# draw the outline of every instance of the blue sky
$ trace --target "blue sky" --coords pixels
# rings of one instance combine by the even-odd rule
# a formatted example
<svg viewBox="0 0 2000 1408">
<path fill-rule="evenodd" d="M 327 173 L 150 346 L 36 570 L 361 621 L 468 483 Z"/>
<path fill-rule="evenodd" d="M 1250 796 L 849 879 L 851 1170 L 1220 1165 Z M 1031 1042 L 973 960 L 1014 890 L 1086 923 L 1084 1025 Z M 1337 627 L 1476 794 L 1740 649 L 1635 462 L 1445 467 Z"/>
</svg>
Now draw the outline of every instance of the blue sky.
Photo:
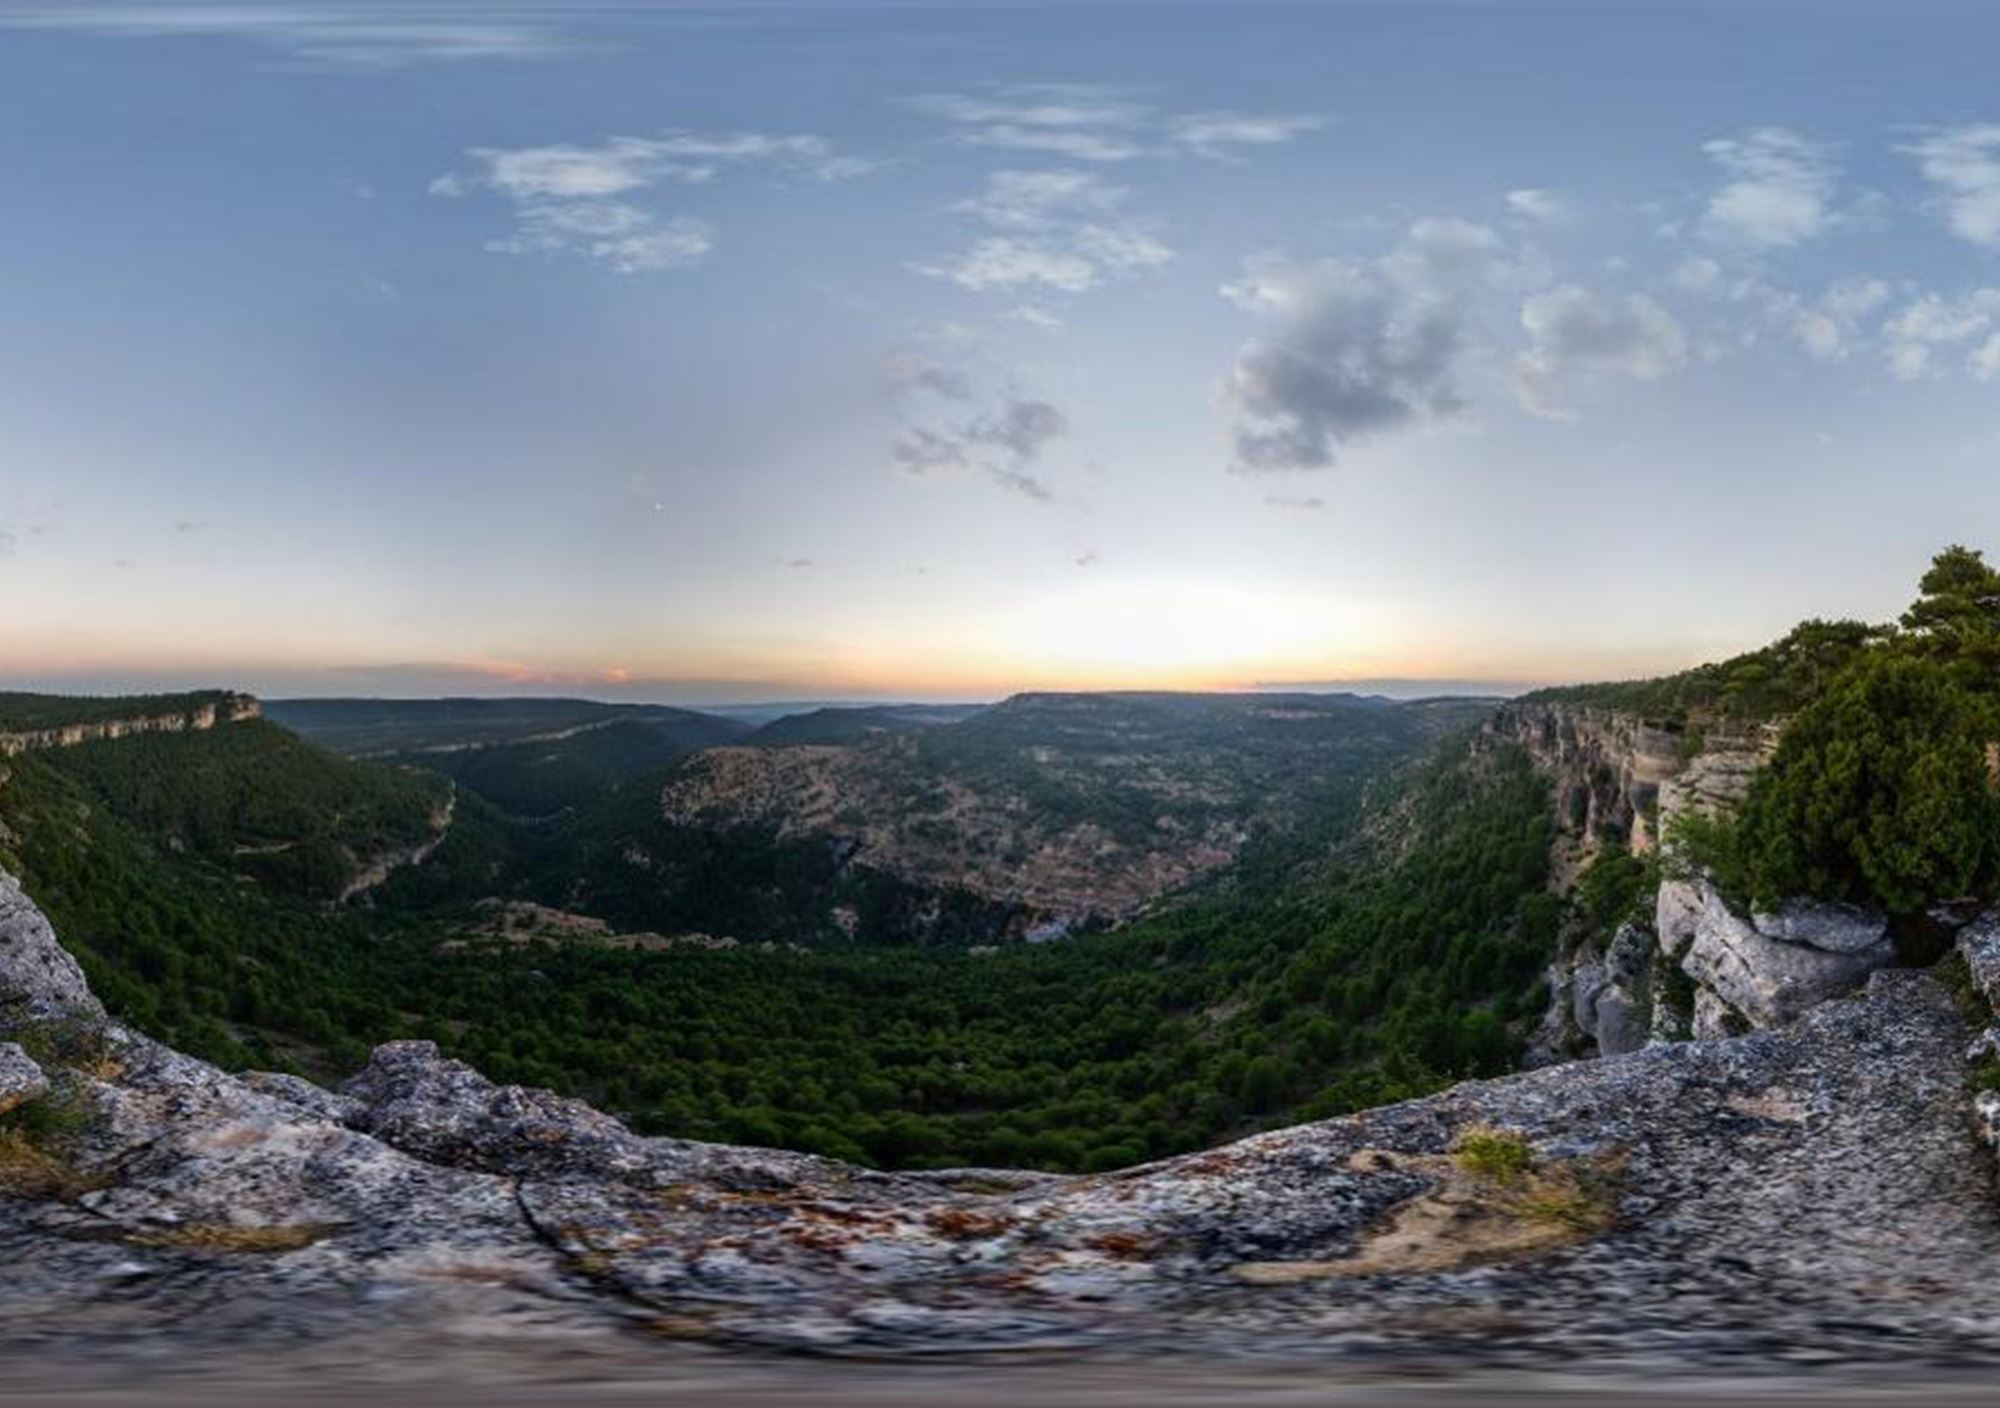
<svg viewBox="0 0 2000 1408">
<path fill-rule="evenodd" d="M 1020 687 L 1419 680 L 1522 682 L 1652 673 L 1760 643 L 1805 614 L 1892 615 L 1932 550 L 2000 523 L 2000 105 L 1990 77 L 2000 20 L 1978 5 L 1064 4 L 0 3 L 0 673 L 13 685 L 98 689 L 222 682 L 277 693 L 569 692 L 696 701 L 767 696 L 989 696 Z"/>
</svg>

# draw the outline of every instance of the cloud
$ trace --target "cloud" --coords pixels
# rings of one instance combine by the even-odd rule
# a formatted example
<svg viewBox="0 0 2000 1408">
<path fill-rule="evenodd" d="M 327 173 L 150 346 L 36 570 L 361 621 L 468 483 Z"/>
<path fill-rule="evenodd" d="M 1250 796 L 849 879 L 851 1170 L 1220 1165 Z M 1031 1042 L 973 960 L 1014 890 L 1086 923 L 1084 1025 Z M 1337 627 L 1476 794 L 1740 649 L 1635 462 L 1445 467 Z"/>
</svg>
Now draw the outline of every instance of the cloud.
<svg viewBox="0 0 2000 1408">
<path fill-rule="evenodd" d="M 17 552 L 19 547 L 19 535 L 7 525 L 0 525 L 0 557 L 10 556 Z"/>
<path fill-rule="evenodd" d="M 1327 507 L 1327 501 L 1320 496 L 1272 494 L 1265 496 L 1264 502 L 1268 507 L 1295 512 L 1316 512 Z"/>
<path fill-rule="evenodd" d="M 970 379 L 965 372 L 919 355 L 907 354 L 891 359 L 886 376 L 887 389 L 892 393 L 923 392 L 951 401 L 968 401 L 973 395 Z"/>
<path fill-rule="evenodd" d="M 1046 169 L 1042 170 L 1002 170 L 989 175 L 987 189 L 981 195 L 958 202 L 950 208 L 996 227 L 1027 230 L 1046 229 L 1077 213 L 1109 212 L 1125 198 L 1126 190 L 1106 183 L 1096 171 L 1073 169 Z"/>
<path fill-rule="evenodd" d="M 1522 220 L 1537 224 L 1562 224 L 1571 217 L 1571 210 L 1567 201 L 1550 190 L 1538 188 L 1524 188 L 1508 192 L 1505 197 L 1505 205 L 1510 214 Z"/>
<path fill-rule="evenodd" d="M 984 412 L 940 415 L 945 406 L 965 406 L 978 400 L 965 373 L 916 360 L 914 375 L 906 375 L 897 385 L 902 391 L 920 393 L 929 398 L 928 420 L 906 425 L 891 446 L 891 460 L 898 468 L 919 478 L 974 471 L 1009 491 L 1042 502 L 1053 501 L 1055 494 L 1033 469 L 1050 445 L 1069 431 L 1069 418 L 1054 404 L 1029 396 L 1008 394 Z"/>
<path fill-rule="evenodd" d="M 1281 145 L 1326 125 L 1325 118 L 1310 114 L 1258 115 L 1226 112 L 1181 115 L 1168 120 L 1172 142 L 1193 155 L 1219 160 L 1239 160 L 1242 149 Z"/>
<path fill-rule="evenodd" d="M 1520 321 L 1531 343 L 1516 361 L 1517 387 L 1522 403 L 1533 413 L 1555 419 L 1574 418 L 1560 396 L 1565 383 L 1604 374 L 1618 374 L 1642 380 L 1658 378 L 1686 361 L 1688 341 L 1680 323 L 1663 307 L 1645 294 L 1610 295 L 1568 285 L 1528 297 L 1521 306 Z"/>
<path fill-rule="evenodd" d="M 2000 249 L 2000 124 L 1986 123 L 1939 130 L 1899 149 L 1917 158 L 1922 173 L 1937 190 L 1940 205 L 1954 234 L 1987 249 Z"/>
<path fill-rule="evenodd" d="M 1040 289 L 1079 294 L 1110 280 L 1170 262 L 1175 253 L 1146 228 L 1117 213 L 1127 193 L 1090 171 L 1054 168 L 1050 170 L 1007 170 L 991 173 L 984 193 L 957 203 L 950 209 L 998 232 L 981 237 L 959 255 L 918 267 L 919 271 L 975 291 Z"/>
<path fill-rule="evenodd" d="M 1052 84 L 1002 85 L 985 94 L 933 93 L 909 100 L 910 105 L 949 124 L 953 140 L 965 145 L 1038 153 L 1082 161 L 1104 163 L 1128 161 L 1147 154 L 1140 134 L 1151 118 L 1149 109 L 1132 101 L 1120 90 L 1088 85 Z"/>
<path fill-rule="evenodd" d="M 1000 85 L 980 93 L 933 93 L 910 99 L 909 105 L 948 124 L 952 141 L 969 146 L 1025 152 L 1096 164 L 1122 163 L 1150 157 L 1191 156 L 1216 160 L 1239 160 L 1246 150 L 1279 146 L 1325 125 L 1324 117 L 1310 114 L 1257 114 L 1229 111 L 1174 113 L 1135 100 L 1129 90 L 1093 85 L 1043 83 Z"/>
<path fill-rule="evenodd" d="M 553 145 L 512 149 L 474 148 L 468 152 L 480 168 L 472 173 L 452 172 L 438 178 L 428 188 L 435 197 L 461 198 L 483 190 L 503 195 L 515 205 L 515 231 L 486 244 L 488 251 L 506 254 L 574 254 L 597 260 L 625 274 L 663 271 L 696 263 L 714 248 L 714 233 L 707 224 L 686 216 L 666 216 L 633 201 L 641 193 L 663 184 L 702 185 L 728 170 L 756 167 L 803 175 L 818 181 L 843 180 L 869 169 L 869 163 L 847 155 L 822 137 L 741 132 L 713 135 L 676 131 L 653 137 L 614 137 L 596 146 Z"/>
<path fill-rule="evenodd" d="M 0 11 L 0 28 L 56 30 L 128 39 L 213 37 L 255 42 L 312 62 L 364 68 L 395 68 L 434 63 L 544 59 L 578 47 L 550 25 L 534 17 L 483 18 L 467 14 L 466 7 L 412 0 L 394 5 L 357 0 L 352 3 L 87 5 L 73 2 L 61 5 L 33 5 Z"/>
<path fill-rule="evenodd" d="M 1767 127 L 1705 143 L 1703 150 L 1732 178 L 1709 198 L 1700 226 L 1703 237 L 1716 244 L 1754 252 L 1791 247 L 1818 237 L 1828 225 L 1838 171 L 1825 147 L 1785 128 Z"/>
<path fill-rule="evenodd" d="M 1808 354 L 1823 361 L 1843 360 L 1866 336 L 1861 323 L 1887 304 L 1893 293 L 1888 283 L 1879 278 L 1852 277 L 1835 281 L 1815 302 L 1803 303 L 1792 296 L 1776 300 L 1772 309 L 1780 324 Z"/>
<path fill-rule="evenodd" d="M 1504 247 L 1488 228 L 1457 220 L 1419 219 L 1392 251 L 1374 261 L 1327 259 L 1305 263 L 1270 256 L 1250 260 L 1240 280 L 1223 288 L 1224 295 L 1263 324 L 1262 330 L 1243 344 L 1225 381 L 1224 396 L 1237 413 L 1233 468 L 1240 472 L 1311 470 L 1333 465 L 1339 446 L 1450 417 L 1465 405 L 1456 383 L 1457 363 L 1466 341 L 1460 285 L 1489 274 L 1503 261 Z"/>
<path fill-rule="evenodd" d="M 518 255 L 574 253 L 603 262 L 622 274 L 662 271 L 698 262 L 713 248 L 712 233 L 702 222 L 683 217 L 662 221 L 644 209 L 621 203 L 579 202 L 566 204 L 531 204 L 518 211 L 516 233 L 487 243 L 488 252 Z"/>
<path fill-rule="evenodd" d="M 1725 284 L 1724 270 L 1717 261 L 1704 257 L 1695 257 L 1683 261 L 1672 272 L 1669 281 L 1675 288 L 1683 292 L 1706 296 L 1721 292 Z"/>
<path fill-rule="evenodd" d="M 998 448 L 1015 462 L 1024 463 L 1035 459 L 1050 442 L 1068 430 L 1067 417 L 1051 403 L 1033 399 L 1010 399 L 998 415 L 972 424 L 966 431 L 967 438 L 974 443 Z"/>
<path fill-rule="evenodd" d="M 1915 298 L 1883 325 L 1884 354 L 1892 376 L 1905 381 L 1923 380 L 1939 373 L 1936 355 L 1940 350 L 1957 349 L 1989 332 L 2000 317 L 2000 288 L 1984 287 L 1953 300 L 1930 292 Z M 2000 350 L 1994 349 L 1990 337 L 1969 352 L 1965 360 L 1966 370 L 1978 380 L 1989 380 L 2000 368 Z"/>
<path fill-rule="evenodd" d="M 1967 359 L 1968 370 L 1975 379 L 1984 382 L 2000 377 L 2000 332 L 1989 336 Z"/>
</svg>

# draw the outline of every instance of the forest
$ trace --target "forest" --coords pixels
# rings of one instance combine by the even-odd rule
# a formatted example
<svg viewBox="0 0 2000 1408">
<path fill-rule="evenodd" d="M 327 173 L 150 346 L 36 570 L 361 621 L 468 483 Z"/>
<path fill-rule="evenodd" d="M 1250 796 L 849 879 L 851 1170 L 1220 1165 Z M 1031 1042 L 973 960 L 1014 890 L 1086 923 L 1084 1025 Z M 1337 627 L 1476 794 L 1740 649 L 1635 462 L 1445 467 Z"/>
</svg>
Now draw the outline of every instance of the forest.
<svg viewBox="0 0 2000 1408">
<path fill-rule="evenodd" d="M 229 750 L 237 785 L 272 794 L 233 813 L 210 795 L 229 765 L 189 766 L 181 786 L 160 782 L 172 749 L 212 746 L 209 738 L 163 738 L 143 754 L 99 744 L 17 758 L 0 802 L 10 841 L 0 861 L 21 873 L 116 1012 L 166 1040 L 227 1065 L 295 1069 L 329 1080 L 358 1068 L 374 1041 L 425 1036 L 497 1077 L 586 1095 L 651 1132 L 813 1149 L 884 1166 L 1017 1164 L 1058 1169 L 1103 1168 L 1210 1143 L 1248 1129 L 1342 1110 L 1509 1068 L 1556 930 L 1560 906 L 1542 890 L 1550 835 L 1545 790 L 1522 758 L 1451 751 L 1365 782 L 1332 829 L 1257 852 L 1225 883 L 1125 929 L 1039 946 L 631 952 L 589 944 L 520 948 L 465 940 L 464 900 L 509 854 L 506 820 L 470 799 L 465 830 L 432 873 L 405 874 L 368 909 L 327 907 L 309 885 L 270 875 L 250 884 L 213 838 L 273 833 L 299 809 L 352 819 L 372 838 L 400 796 L 405 824 L 431 796 L 422 774 L 341 761 L 293 740 L 289 761 L 243 744 Z"/>
</svg>

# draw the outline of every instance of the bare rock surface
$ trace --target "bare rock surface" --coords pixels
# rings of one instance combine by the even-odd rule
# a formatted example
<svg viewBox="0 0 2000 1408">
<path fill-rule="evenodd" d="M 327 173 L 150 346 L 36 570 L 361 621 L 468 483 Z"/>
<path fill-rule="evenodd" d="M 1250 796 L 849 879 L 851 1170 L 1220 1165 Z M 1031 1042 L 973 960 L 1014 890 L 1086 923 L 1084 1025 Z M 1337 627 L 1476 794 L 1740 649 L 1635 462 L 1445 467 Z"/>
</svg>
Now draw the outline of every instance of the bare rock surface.
<svg viewBox="0 0 2000 1408">
<path fill-rule="evenodd" d="M 27 1161 L 0 1159 L 0 1363 L 79 1363 L 155 1376 L 181 1363 L 274 1355 L 356 1365 L 473 1363 L 496 1348 L 609 1374 L 644 1373 L 720 1346 L 890 1359 L 1027 1353 L 1274 1365 L 1766 1374 L 1822 1368 L 2000 1365 L 2000 1205 L 1974 1136 L 1963 1018 L 1926 974 L 1890 970 L 1782 1028 L 1727 1041 L 1676 1043 L 1494 1081 L 1111 1174 L 1075 1177 L 984 1170 L 888 1175 L 805 1155 L 643 1137 L 578 1101 L 490 1082 L 426 1043 L 389 1044 L 337 1095 L 282 1075 L 231 1076 L 112 1023 L 22 1018 L 0 1032 L 55 1053 L 41 1064 L 69 1132 Z"/>
<path fill-rule="evenodd" d="M 29 1057 L 17 1043 L 0 1042 L 0 1114 L 4 1114 L 27 1102 L 38 1099 L 48 1093 L 48 1082 L 39 1065 Z"/>
<path fill-rule="evenodd" d="M 23 891 L 16 878 L 0 870 L 0 1012 L 30 1010 L 44 1013 L 71 1010 L 100 1020 L 104 1014 L 73 957 L 60 944 L 49 922 Z"/>
<path fill-rule="evenodd" d="M 1991 1005 L 2000 1010 L 2000 910 L 1993 910 L 1981 915 L 1962 929 L 1957 936 L 1957 949 L 1966 961 L 1973 983 Z"/>
<path fill-rule="evenodd" d="M 1775 914 L 1744 917 L 1706 879 L 1668 879 L 1661 886 L 1655 915 L 1660 946 L 1696 984 L 1696 1036 L 1729 1035 L 1727 1018 L 1734 1016 L 1750 1027 L 1772 1027 L 1791 1022 L 1813 1006 L 1852 991 L 1870 973 L 1894 961 L 1897 953 L 1884 916 L 1848 906 L 1792 901 Z"/>
</svg>

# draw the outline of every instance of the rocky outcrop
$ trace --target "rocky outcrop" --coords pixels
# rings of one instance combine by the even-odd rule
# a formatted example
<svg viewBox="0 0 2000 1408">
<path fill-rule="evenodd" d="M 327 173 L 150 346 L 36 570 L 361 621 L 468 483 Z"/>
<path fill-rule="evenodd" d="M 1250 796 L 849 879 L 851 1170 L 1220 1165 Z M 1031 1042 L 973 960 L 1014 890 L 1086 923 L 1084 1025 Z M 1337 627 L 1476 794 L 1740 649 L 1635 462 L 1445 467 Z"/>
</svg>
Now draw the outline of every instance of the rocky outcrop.
<svg viewBox="0 0 2000 1408">
<path fill-rule="evenodd" d="M 38 1151 L 0 1145 L 0 1363 L 48 1375 L 65 1362 L 126 1370 L 155 1386 L 178 1365 L 254 1362 L 262 1371 L 307 1354 L 319 1385 L 364 1365 L 369 1383 L 557 1360 L 596 1380 L 646 1376 L 685 1361 L 686 1342 L 870 1358 L 976 1356 L 1002 1350 L 1380 1368 L 1438 1364 L 1746 1373 L 1863 1363 L 2000 1365 L 2000 1206 L 1969 1136 L 1964 1025 L 1949 998 L 1922 973 L 1891 972 L 1779 1029 L 1732 1040 L 1680 1043 L 1489 1082 L 1111 1174 L 1077 1177 L 990 1171 L 884 1174 L 805 1155 L 643 1137 L 576 1100 L 492 1083 L 423 1042 L 389 1044 L 338 1094 L 286 1075 L 231 1076 L 105 1020 L 67 1019 L 45 1075 L 70 1131 Z M 0 1035 L 49 1032 L 40 1019 L 0 1019 Z"/>
<path fill-rule="evenodd" d="M 1604 941 L 1572 921 L 1549 973 L 1551 1005 L 1530 1045 L 1530 1064 L 1544 1064 L 1575 1054 L 1618 1054 L 1650 1040 L 1720 1036 L 1789 1022 L 1818 1001 L 1850 991 L 1865 975 L 1895 958 L 1884 918 L 1860 911 L 1796 901 L 1775 914 L 1745 918 L 1735 913 L 1706 878 L 1665 882 L 1649 919 L 1627 923 Z M 1557 699 L 1508 703 L 1488 724 L 1487 737 L 1523 747 L 1552 783 L 1558 823 L 1551 884 L 1565 892 L 1591 860 L 1611 847 L 1644 856 L 1656 852 L 1676 820 L 1691 813 L 1727 811 L 1740 804 L 1779 739 L 1779 724 L 1667 724 Z"/>
<path fill-rule="evenodd" d="M 1655 922 L 1661 948 L 1696 985 L 1694 1036 L 1715 1038 L 1789 1023 L 1817 1004 L 1852 992 L 1870 972 L 1894 962 L 1897 953 L 1884 915 L 1854 907 L 1793 900 L 1774 914 L 1748 916 L 1738 913 L 1708 880 L 1669 879 L 1660 888 Z"/>
<path fill-rule="evenodd" d="M 72 1013 L 99 1020 L 104 1014 L 73 957 L 60 944 L 49 922 L 23 891 L 16 878 L 0 870 L 0 1015 L 52 1017 Z"/>
<path fill-rule="evenodd" d="M 262 718 L 262 702 L 248 695 L 229 694 L 202 700 L 183 709 L 148 715 L 65 724 L 42 728 L 0 732 L 0 756 L 12 756 L 28 751 L 75 746 L 86 743 L 152 733 L 204 732 L 220 725 Z"/>
<path fill-rule="evenodd" d="M 1652 987 L 1657 943 L 1653 932 L 1639 923 L 1625 923 L 1616 930 L 1602 958 L 1589 957 L 1574 964 L 1570 981 L 1572 1014 L 1578 1030 L 1587 1036 L 1602 1055 L 1621 1055 L 1640 1049 L 1651 1038 L 1653 1003 Z"/>
<path fill-rule="evenodd" d="M 39 1099 L 48 1093 L 49 1084 L 40 1066 L 16 1043 L 0 1042 L 0 1115 L 6 1114 L 26 1103 Z"/>
<path fill-rule="evenodd" d="M 1991 911 L 1976 918 L 1959 932 L 1955 947 L 1966 963 L 1972 983 L 1988 1004 L 2000 1009 L 2000 911 Z"/>
<path fill-rule="evenodd" d="M 1670 822 L 1690 810 L 1723 810 L 1740 803 L 1755 773 L 1777 745 L 1779 726 L 1713 723 L 1695 726 L 1657 722 L 1610 710 L 1550 700 L 1520 700 L 1503 705 L 1486 725 L 1485 737 L 1521 746 L 1554 785 L 1556 812 L 1562 839 L 1557 859 L 1558 880 L 1565 881 L 1590 857 L 1607 845 L 1646 855 L 1657 850 Z"/>
<path fill-rule="evenodd" d="M 1559 703 L 1520 701 L 1503 706 L 1486 726 L 1488 734 L 1523 747 L 1555 786 L 1557 815 L 1565 835 L 1586 851 L 1608 843 L 1646 853 L 1657 846 L 1660 787 L 1683 766 L 1680 734 L 1661 725 L 1611 711 Z"/>
</svg>

